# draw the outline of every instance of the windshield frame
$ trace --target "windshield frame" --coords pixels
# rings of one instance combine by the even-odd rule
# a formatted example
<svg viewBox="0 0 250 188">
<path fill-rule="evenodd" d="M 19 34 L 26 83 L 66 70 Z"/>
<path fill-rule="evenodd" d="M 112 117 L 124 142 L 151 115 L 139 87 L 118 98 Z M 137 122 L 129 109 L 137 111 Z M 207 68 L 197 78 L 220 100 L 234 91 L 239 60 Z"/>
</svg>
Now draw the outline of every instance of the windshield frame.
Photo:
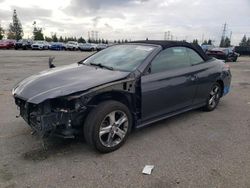
<svg viewBox="0 0 250 188">
<path fill-rule="evenodd" d="M 112 47 L 116 46 L 129 45 L 140 46 L 153 47 L 154 49 L 146 55 L 146 57 L 132 70 L 126 70 L 118 69 L 115 67 L 114 66 L 112 71 L 130 72 L 133 72 L 139 69 L 140 73 L 141 72 L 140 70 L 141 68 L 139 67 L 145 67 L 143 66 L 142 66 L 149 57 L 151 57 L 152 54 L 156 54 L 155 53 L 156 50 L 158 54 L 158 50 L 161 49 L 161 46 L 152 44 L 136 43 L 125 43 L 123 44 L 116 44 L 112 46 L 111 47 Z M 82 60 L 77 63 L 80 64 L 88 66 L 93 66 L 88 63 L 86 63 L 87 60 L 98 53 L 99 53 L 101 52 L 97 52 L 93 54 Z M 103 51 L 107 49 L 110 48 L 110 47 L 108 47 L 105 49 L 101 51 Z M 104 66 L 103 68 L 105 68 Z"/>
</svg>

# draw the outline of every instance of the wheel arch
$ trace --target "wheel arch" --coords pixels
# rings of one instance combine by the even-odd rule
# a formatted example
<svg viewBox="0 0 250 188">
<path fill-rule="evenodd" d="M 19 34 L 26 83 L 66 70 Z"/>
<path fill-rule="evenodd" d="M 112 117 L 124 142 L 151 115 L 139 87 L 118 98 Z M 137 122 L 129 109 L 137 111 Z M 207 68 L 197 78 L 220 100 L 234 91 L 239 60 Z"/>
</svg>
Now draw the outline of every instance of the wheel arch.
<svg viewBox="0 0 250 188">
<path fill-rule="evenodd" d="M 215 82 L 218 83 L 221 87 L 221 98 L 223 96 L 224 88 L 224 84 L 223 80 L 219 79 Z"/>
<path fill-rule="evenodd" d="M 130 111 L 133 118 L 133 123 L 132 128 L 135 125 L 138 118 L 136 109 L 137 109 L 135 104 L 136 104 L 134 97 L 134 94 L 132 93 L 121 91 L 106 91 L 108 92 L 103 92 L 98 94 L 94 96 L 88 101 L 87 105 L 90 106 L 95 106 L 104 101 L 108 100 L 112 100 L 117 101 L 123 104 L 128 107 L 129 111 Z"/>
<path fill-rule="evenodd" d="M 132 98 L 131 93 L 124 92 L 120 91 L 108 91 L 100 93 L 99 93 L 92 97 L 88 103 L 88 105 L 97 105 L 102 102 L 106 100 L 114 100 L 122 103 L 127 106 L 130 110 L 133 110 L 132 103 Z"/>
</svg>

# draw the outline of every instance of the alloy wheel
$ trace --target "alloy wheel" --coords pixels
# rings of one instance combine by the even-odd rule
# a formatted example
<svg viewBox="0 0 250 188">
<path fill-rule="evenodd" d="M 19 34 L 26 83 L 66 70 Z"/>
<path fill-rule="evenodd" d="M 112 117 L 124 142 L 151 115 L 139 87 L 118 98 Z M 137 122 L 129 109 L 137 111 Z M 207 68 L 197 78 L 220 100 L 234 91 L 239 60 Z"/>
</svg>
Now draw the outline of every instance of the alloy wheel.
<svg viewBox="0 0 250 188">
<path fill-rule="evenodd" d="M 220 97 L 220 87 L 218 85 L 214 85 L 214 86 L 211 91 L 210 93 L 209 102 L 208 100 L 208 105 L 212 108 L 213 108 L 218 104 Z"/>
<path fill-rule="evenodd" d="M 122 111 L 118 110 L 110 112 L 108 115 L 106 115 L 101 124 L 99 131 L 99 138 L 101 143 L 106 147 L 113 147 L 117 145 L 122 142 L 128 131 L 128 118 L 126 114 Z"/>
</svg>

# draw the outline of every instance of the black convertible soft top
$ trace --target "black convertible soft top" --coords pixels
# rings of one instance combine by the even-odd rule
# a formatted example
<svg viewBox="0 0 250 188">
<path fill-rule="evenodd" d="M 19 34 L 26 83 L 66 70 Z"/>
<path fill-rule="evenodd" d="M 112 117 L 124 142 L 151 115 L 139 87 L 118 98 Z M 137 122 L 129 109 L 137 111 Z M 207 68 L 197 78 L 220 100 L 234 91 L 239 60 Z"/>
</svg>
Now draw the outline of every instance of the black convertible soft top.
<svg viewBox="0 0 250 188">
<path fill-rule="evenodd" d="M 193 44 L 183 41 L 175 41 L 159 40 L 142 40 L 140 41 L 132 41 L 129 43 L 136 43 L 140 44 L 138 43 L 148 44 L 159 45 L 164 49 L 171 47 L 177 46 L 181 46 L 190 48 L 194 50 L 198 53 L 199 53 L 202 58 L 206 61 L 210 59 L 211 59 L 211 58 L 207 56 L 199 45 Z"/>
</svg>

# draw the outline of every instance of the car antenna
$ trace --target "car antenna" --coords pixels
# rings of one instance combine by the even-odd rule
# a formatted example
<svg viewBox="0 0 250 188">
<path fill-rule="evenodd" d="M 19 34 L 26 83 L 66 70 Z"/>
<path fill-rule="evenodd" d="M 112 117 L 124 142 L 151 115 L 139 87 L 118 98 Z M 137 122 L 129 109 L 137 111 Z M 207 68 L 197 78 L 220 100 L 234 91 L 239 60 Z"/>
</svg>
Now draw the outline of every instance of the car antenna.
<svg viewBox="0 0 250 188">
<path fill-rule="evenodd" d="M 52 63 L 55 58 L 56 57 L 49 57 L 49 62 L 48 60 L 49 68 L 55 68 L 56 66 Z"/>
</svg>

